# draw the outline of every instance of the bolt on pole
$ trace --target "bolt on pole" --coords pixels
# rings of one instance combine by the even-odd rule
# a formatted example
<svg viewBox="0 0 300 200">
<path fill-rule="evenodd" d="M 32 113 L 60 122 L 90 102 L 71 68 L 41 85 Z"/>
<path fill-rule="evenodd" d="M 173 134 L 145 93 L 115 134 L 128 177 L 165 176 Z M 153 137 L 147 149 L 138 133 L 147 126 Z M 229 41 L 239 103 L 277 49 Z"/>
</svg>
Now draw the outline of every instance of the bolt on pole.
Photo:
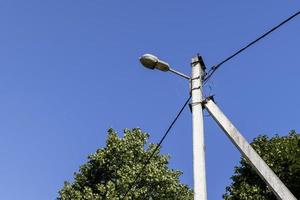
<svg viewBox="0 0 300 200">
<path fill-rule="evenodd" d="M 203 112 L 201 103 L 203 98 L 202 95 L 202 79 L 203 81 L 205 67 L 201 57 L 197 56 L 193 58 L 191 63 L 192 67 L 191 88 L 191 94 L 192 98 L 191 107 L 192 111 L 193 133 L 193 164 L 194 186 L 194 200 L 207 200 L 206 181 L 205 155 L 204 131 L 203 120 Z"/>
</svg>

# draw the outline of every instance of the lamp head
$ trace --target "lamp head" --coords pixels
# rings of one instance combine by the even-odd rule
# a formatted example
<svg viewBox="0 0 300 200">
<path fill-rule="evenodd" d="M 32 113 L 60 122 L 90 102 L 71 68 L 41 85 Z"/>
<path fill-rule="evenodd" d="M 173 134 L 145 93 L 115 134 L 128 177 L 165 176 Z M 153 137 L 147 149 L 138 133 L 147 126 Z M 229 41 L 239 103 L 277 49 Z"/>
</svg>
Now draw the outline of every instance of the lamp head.
<svg viewBox="0 0 300 200">
<path fill-rule="evenodd" d="M 169 71 L 170 68 L 168 63 L 167 63 L 163 61 L 162 61 L 155 56 L 151 54 L 144 54 L 144 55 L 139 58 L 141 59 L 139 59 L 142 65 L 147 68 L 151 69 L 155 69 L 155 68 L 160 70 L 163 71 Z"/>
</svg>

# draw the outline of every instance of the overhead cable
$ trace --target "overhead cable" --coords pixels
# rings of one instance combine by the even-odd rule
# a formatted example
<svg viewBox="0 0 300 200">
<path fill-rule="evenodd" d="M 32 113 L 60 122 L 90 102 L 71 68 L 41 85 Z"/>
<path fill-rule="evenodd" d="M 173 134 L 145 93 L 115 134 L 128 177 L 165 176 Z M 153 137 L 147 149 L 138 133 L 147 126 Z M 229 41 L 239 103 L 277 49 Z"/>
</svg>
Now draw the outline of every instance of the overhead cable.
<svg viewBox="0 0 300 200">
<path fill-rule="evenodd" d="M 206 76 L 204 79 L 204 84 L 208 81 L 218 68 L 222 65 L 236 56 L 244 51 L 248 48 L 250 47 L 259 41 L 264 38 L 271 33 L 286 23 L 294 18 L 300 14 L 300 11 L 297 12 L 286 19 L 259 37 L 234 53 L 216 65 L 215 65 L 208 71 Z"/>
</svg>

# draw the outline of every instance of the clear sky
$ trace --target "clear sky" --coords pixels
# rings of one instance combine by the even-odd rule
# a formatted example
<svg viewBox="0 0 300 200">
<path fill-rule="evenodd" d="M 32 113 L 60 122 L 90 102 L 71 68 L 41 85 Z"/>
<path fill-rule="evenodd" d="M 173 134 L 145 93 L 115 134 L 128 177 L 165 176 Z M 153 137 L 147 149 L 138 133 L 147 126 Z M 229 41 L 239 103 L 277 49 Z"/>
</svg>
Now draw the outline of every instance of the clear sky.
<svg viewBox="0 0 300 200">
<path fill-rule="evenodd" d="M 56 199 L 57 192 L 65 180 L 72 180 L 73 174 L 86 160 L 87 155 L 104 146 L 107 128 L 113 127 L 121 135 L 124 128 L 140 127 L 151 135 L 150 142 L 157 142 L 188 96 L 188 84 L 185 80 L 168 73 L 147 70 L 139 64 L 138 57 L 145 53 L 152 53 L 167 61 L 177 70 L 190 75 L 190 60 L 198 52 L 204 57 L 207 67 L 214 65 L 279 22 L 300 9 L 300 1 L 239 1 L 235 0 L 219 1 L 202 1 L 190 0 L 186 1 L 156 0 L 149 1 L 133 0 L 129 1 L 77 0 L 54 0 L 50 1 L 26 0 L 0 1 L 0 154 L 1 158 L 0 173 L 0 199 L 25 200 Z M 249 141 L 260 134 L 286 134 L 290 129 L 300 130 L 299 114 L 300 110 L 299 78 L 300 68 L 300 16 L 266 39 L 226 64 L 216 73 L 206 89 L 206 94 L 214 94 L 217 103 Z M 230 180 L 234 167 L 238 163 L 240 155 L 223 133 L 209 117 L 205 117 L 205 137 L 206 141 L 208 198 L 212 200 L 219 200 Z M 181 180 L 192 187 L 192 159 L 191 114 L 187 108 L 163 145 L 163 152 L 171 155 L 170 167 L 184 171 Z"/>
</svg>

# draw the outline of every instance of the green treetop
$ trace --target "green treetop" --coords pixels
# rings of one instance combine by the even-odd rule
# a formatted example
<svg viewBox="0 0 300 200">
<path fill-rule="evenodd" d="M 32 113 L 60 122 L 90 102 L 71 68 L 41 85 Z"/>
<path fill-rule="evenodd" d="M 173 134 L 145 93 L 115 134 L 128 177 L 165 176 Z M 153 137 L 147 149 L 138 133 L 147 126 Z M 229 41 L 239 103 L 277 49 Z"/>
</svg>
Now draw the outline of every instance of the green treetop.
<svg viewBox="0 0 300 200">
<path fill-rule="evenodd" d="M 83 164 L 80 168 L 79 172 L 75 173 L 73 183 L 65 182 L 64 186 L 59 192 L 58 200 L 121 200 L 124 195 L 140 170 L 157 145 L 155 144 L 147 144 L 149 135 L 141 131 L 140 129 L 124 130 L 124 137 L 120 138 L 113 129 L 109 129 L 106 147 L 99 149 L 93 154 L 89 155 L 87 163 Z M 180 183 L 179 178 L 182 172 L 168 168 L 168 163 L 169 157 L 166 155 L 161 155 L 159 149 L 154 155 L 149 163 L 145 168 L 136 183 L 126 196 L 124 200 L 146 200 L 150 199 L 157 200 L 193 200 L 193 192 L 185 185 Z"/>
</svg>

